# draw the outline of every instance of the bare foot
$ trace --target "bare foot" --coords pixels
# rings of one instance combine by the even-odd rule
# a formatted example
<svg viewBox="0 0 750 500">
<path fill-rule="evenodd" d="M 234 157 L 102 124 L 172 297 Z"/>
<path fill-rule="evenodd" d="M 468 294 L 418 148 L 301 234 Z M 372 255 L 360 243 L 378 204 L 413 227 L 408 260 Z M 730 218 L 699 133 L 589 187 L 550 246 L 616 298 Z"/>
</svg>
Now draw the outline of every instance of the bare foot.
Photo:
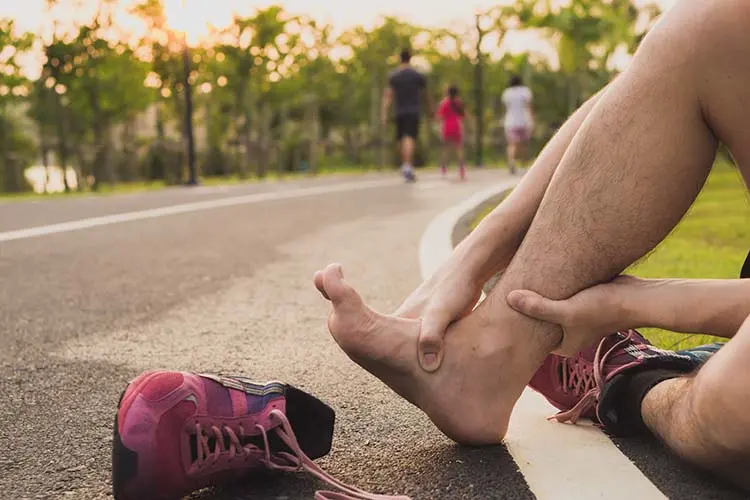
<svg viewBox="0 0 750 500">
<path fill-rule="evenodd" d="M 314 277 L 315 286 L 325 298 L 331 301 L 333 309 L 328 318 L 328 328 L 335 340 L 351 359 L 371 373 L 382 380 L 397 393 L 412 403 L 417 404 L 413 396 L 415 375 L 416 348 L 419 329 L 419 320 L 387 316 L 377 313 L 366 306 L 357 292 L 344 280 L 341 265 L 331 264 L 323 271 L 318 271 Z"/>
<path fill-rule="evenodd" d="M 442 432 L 455 441 L 468 444 L 492 444 L 500 442 L 505 434 L 511 410 L 523 389 L 547 353 L 520 341 L 512 335 L 502 335 L 485 321 L 482 314 L 471 314 L 450 328 L 445 339 L 445 359 L 436 373 L 428 373 L 421 369 L 417 360 L 417 342 L 420 324 L 419 320 L 382 315 L 368 308 L 354 289 L 344 281 L 341 266 L 334 264 L 315 274 L 314 280 L 317 288 L 334 305 L 328 320 L 329 330 L 336 341 L 352 360 L 380 379 L 400 395 L 422 409 Z"/>
</svg>

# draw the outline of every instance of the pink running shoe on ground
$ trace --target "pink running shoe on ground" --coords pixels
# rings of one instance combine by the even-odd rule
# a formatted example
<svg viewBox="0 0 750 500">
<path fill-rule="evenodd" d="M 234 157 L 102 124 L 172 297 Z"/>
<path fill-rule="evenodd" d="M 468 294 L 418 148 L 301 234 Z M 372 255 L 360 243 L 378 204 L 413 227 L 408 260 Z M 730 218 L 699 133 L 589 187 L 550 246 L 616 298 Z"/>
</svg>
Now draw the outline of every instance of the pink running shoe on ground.
<svg viewBox="0 0 750 500">
<path fill-rule="evenodd" d="M 178 499 L 199 488 L 227 484 L 246 477 L 250 471 L 264 468 L 285 471 L 306 470 L 342 492 L 318 491 L 315 495 L 316 500 L 361 499 L 404 499 L 408 498 L 373 495 L 338 481 L 318 467 L 312 460 L 330 452 L 335 416 L 332 409 L 314 397 L 289 385 L 278 382 L 258 384 L 241 377 L 229 377 L 169 371 L 151 371 L 142 374 L 131 382 L 121 397 L 114 425 L 112 472 L 114 498 L 118 500 L 145 499 Z"/>
<path fill-rule="evenodd" d="M 599 344 L 580 352 L 573 357 L 567 358 L 553 354 L 549 354 L 528 385 L 544 396 L 550 403 L 561 411 L 550 418 L 558 421 L 575 423 L 581 417 L 589 418 L 611 430 L 616 429 L 616 420 L 613 415 L 607 415 L 600 404 L 602 393 L 606 391 L 608 384 L 620 374 L 633 374 L 642 370 L 653 369 L 664 369 L 688 373 L 700 365 L 693 358 L 677 352 L 656 348 L 636 330 L 625 331 L 606 336 Z"/>
</svg>

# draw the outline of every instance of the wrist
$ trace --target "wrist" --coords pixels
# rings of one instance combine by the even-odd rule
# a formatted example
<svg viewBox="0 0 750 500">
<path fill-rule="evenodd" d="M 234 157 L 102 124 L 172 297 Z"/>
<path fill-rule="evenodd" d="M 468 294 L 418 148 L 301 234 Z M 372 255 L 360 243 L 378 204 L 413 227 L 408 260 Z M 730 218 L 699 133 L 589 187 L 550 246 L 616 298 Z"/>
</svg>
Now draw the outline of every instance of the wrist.
<svg viewBox="0 0 750 500">
<path fill-rule="evenodd" d="M 648 299 L 644 300 L 644 291 L 648 286 L 648 281 L 640 278 L 628 276 L 621 276 L 614 281 L 616 293 L 614 295 L 614 304 L 618 326 L 619 330 L 649 326 L 648 309 L 650 305 Z"/>
</svg>

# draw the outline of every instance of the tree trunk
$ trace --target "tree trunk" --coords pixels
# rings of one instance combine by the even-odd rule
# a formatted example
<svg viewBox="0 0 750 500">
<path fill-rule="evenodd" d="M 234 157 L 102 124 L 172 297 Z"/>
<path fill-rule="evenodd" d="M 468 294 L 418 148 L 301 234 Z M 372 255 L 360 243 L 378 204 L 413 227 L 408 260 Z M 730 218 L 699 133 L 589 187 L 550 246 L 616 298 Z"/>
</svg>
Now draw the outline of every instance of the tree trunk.
<svg viewBox="0 0 750 500">
<path fill-rule="evenodd" d="M 386 164 L 385 131 L 380 118 L 382 93 L 378 75 L 374 76 L 371 83 L 371 100 L 370 121 L 371 125 L 370 136 L 373 138 L 371 142 L 374 147 L 376 160 L 379 169 L 383 169 Z"/>
<path fill-rule="evenodd" d="M 80 141 L 77 144 L 73 146 L 73 155 L 77 161 L 77 166 L 73 168 L 78 181 L 77 184 L 79 191 L 84 183 L 88 189 L 89 185 L 89 177 L 93 175 L 92 170 L 87 159 L 84 154 Z"/>
<path fill-rule="evenodd" d="M 44 178 L 44 187 L 43 192 L 48 194 L 48 189 L 50 180 L 49 159 L 50 147 L 49 147 L 47 135 L 43 126 L 40 126 L 40 141 L 41 157 L 45 175 Z M 63 177 L 65 173 L 63 170 Z"/>
<path fill-rule="evenodd" d="M 266 101 L 261 99 L 256 105 L 256 112 L 258 128 L 258 141 L 259 157 L 256 161 L 256 176 L 261 179 L 265 177 L 268 171 L 269 149 L 270 110 Z"/>
<path fill-rule="evenodd" d="M 107 140 L 108 131 L 102 115 L 97 89 L 92 89 L 89 94 L 89 98 L 93 116 L 94 150 L 95 151 L 93 160 L 92 171 L 94 178 L 92 189 L 96 192 L 104 180 L 110 182 L 114 179 L 106 178 L 111 176 L 111 166 L 106 164 L 106 147 L 105 143 Z"/>
<path fill-rule="evenodd" d="M 12 193 L 20 190 L 17 180 L 17 175 L 15 163 L 9 153 L 9 149 L 6 141 L 9 135 L 9 130 L 10 126 L 6 123 L 4 119 L 0 118 L 0 171 L 2 172 L 3 182 L 3 191 Z"/>
<path fill-rule="evenodd" d="M 57 113 L 56 114 L 57 139 L 58 158 L 62 172 L 63 185 L 66 193 L 70 191 L 70 187 L 67 181 L 68 149 L 68 144 L 65 119 L 65 109 L 62 104 L 60 96 L 55 94 L 54 99 Z M 80 191 L 80 179 L 76 179 L 76 186 Z"/>
<path fill-rule="evenodd" d="M 132 163 L 134 160 L 137 164 L 137 152 L 132 148 L 135 141 L 133 124 L 134 116 L 128 116 L 123 124 L 121 135 L 121 145 L 120 154 L 121 158 L 118 162 L 118 169 L 116 173 L 118 179 L 131 180 L 138 178 L 142 178 L 141 172 L 137 172 Z"/>
<path fill-rule="evenodd" d="M 185 103 L 185 114 L 184 123 L 186 144 L 185 142 L 188 176 L 187 184 L 191 185 L 196 185 L 198 181 L 197 176 L 195 141 L 193 123 L 193 109 L 192 86 L 190 80 L 190 54 L 186 39 L 183 39 L 183 88 Z"/>
<path fill-rule="evenodd" d="M 3 151 L 0 161 L 4 170 L 4 192 L 15 193 L 20 192 L 22 184 L 20 179 L 21 175 L 19 172 L 19 161 L 5 151 Z"/>
<path fill-rule="evenodd" d="M 243 91 L 238 94 L 238 100 L 237 104 L 242 114 L 243 122 L 241 130 L 242 139 L 245 150 L 244 161 L 239 162 L 239 177 L 243 179 L 247 178 L 247 173 L 252 162 L 253 154 L 252 147 L 251 124 L 251 104 L 244 91 Z"/>
<path fill-rule="evenodd" d="M 316 174 L 318 169 L 317 160 L 317 155 L 318 143 L 320 139 L 319 122 L 319 113 L 317 99 L 311 95 L 309 99 L 307 113 L 308 145 L 308 162 L 309 174 Z"/>
<path fill-rule="evenodd" d="M 286 154 L 288 125 L 287 123 L 288 117 L 288 106 L 285 102 L 281 104 L 280 110 L 279 131 L 277 145 L 277 172 L 281 175 L 285 170 L 284 159 Z"/>
</svg>

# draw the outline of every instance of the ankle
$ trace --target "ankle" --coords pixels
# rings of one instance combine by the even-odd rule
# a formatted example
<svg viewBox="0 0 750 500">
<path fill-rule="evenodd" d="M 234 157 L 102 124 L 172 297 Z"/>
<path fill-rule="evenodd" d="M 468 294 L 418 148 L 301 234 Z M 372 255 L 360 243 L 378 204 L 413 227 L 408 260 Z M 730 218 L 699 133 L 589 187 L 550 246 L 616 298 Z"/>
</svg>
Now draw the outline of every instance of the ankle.
<svg viewBox="0 0 750 500">
<path fill-rule="evenodd" d="M 487 298 L 476 311 L 480 316 L 480 320 L 487 329 L 496 332 L 500 331 L 507 332 L 513 335 L 521 335 L 523 339 L 522 344 L 527 347 L 530 351 L 541 355 L 539 362 L 541 363 L 545 356 L 559 347 L 563 339 L 563 332 L 560 325 L 531 318 L 515 311 L 509 307 L 505 299 L 509 292 L 498 283 Z"/>
</svg>

